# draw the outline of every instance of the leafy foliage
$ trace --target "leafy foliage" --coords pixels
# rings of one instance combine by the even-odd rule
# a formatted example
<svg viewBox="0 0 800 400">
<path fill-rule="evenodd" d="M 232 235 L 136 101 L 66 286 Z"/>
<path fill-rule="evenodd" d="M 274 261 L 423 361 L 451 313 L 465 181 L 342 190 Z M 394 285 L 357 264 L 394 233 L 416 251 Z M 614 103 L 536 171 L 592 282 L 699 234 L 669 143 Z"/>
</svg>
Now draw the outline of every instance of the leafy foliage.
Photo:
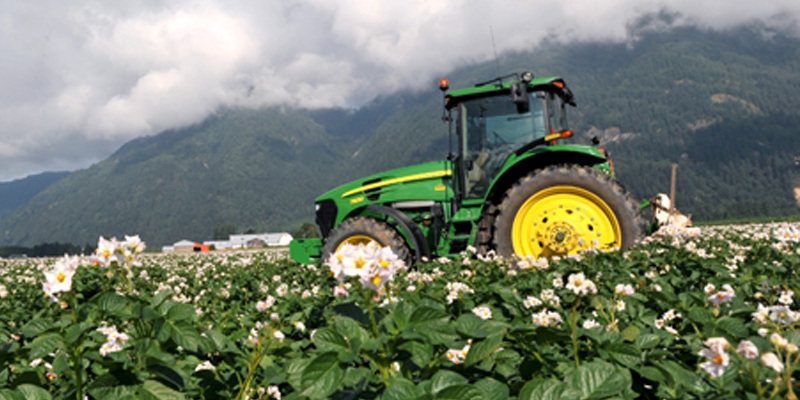
<svg viewBox="0 0 800 400">
<path fill-rule="evenodd" d="M 7 398 L 152 398 L 156 399 L 199 398 L 285 398 L 429 399 L 792 398 L 796 390 L 800 319 L 793 295 L 800 285 L 794 270 L 800 266 L 800 225 L 794 224 L 713 227 L 665 233 L 623 253 L 603 253 L 533 264 L 464 253 L 458 260 L 438 259 L 411 271 L 401 271 L 380 291 L 332 276 L 324 265 L 299 266 L 275 251 L 196 255 L 139 255 L 138 238 L 128 237 L 125 251 L 112 242 L 102 242 L 92 262 L 75 269 L 71 288 L 42 297 L 42 275 L 52 275 L 61 261 L 0 261 L 0 395 Z"/>
</svg>

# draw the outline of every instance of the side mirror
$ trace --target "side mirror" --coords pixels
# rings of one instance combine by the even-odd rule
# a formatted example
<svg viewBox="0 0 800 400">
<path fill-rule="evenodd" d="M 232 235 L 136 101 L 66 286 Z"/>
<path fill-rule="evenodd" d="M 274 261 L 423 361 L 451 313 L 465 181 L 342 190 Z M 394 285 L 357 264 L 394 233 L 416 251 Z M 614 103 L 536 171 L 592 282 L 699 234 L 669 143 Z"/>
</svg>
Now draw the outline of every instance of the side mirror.
<svg viewBox="0 0 800 400">
<path fill-rule="evenodd" d="M 522 114 L 526 113 L 530 110 L 528 93 L 527 92 L 527 85 L 523 81 L 518 83 L 512 84 L 511 88 L 511 92 L 512 100 L 516 105 L 518 114 Z"/>
</svg>

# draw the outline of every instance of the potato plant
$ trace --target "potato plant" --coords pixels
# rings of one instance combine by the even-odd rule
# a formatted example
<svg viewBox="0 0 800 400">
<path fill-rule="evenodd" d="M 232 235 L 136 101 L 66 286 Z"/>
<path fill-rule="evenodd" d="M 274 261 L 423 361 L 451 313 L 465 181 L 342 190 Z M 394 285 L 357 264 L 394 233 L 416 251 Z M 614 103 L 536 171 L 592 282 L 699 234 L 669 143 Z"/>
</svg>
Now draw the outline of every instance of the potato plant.
<svg viewBox="0 0 800 400">
<path fill-rule="evenodd" d="M 298 265 L 276 250 L 182 255 L 144 253 L 144 243 L 135 235 L 122 241 L 101 239 L 91 256 L 54 259 L 0 260 L 0 399 L 280 399 L 635 399 L 733 398 L 748 399 L 796 398 L 800 338 L 794 294 L 800 286 L 800 224 L 779 223 L 760 225 L 722 226 L 663 231 L 625 252 L 593 253 L 558 260 L 506 259 L 464 252 L 460 258 L 429 260 L 410 269 L 383 248 L 364 246 L 344 249 L 321 265 Z"/>
</svg>

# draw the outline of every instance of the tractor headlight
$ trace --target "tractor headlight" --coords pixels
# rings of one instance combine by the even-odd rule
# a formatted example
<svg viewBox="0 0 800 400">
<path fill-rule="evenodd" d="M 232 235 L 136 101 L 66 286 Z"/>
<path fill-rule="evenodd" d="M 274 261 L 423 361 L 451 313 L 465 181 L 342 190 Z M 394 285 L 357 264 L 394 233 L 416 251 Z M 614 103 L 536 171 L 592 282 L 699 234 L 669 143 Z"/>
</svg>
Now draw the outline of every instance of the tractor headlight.
<svg viewBox="0 0 800 400">
<path fill-rule="evenodd" d="M 521 73 L 521 80 L 526 84 L 532 81 L 534 77 L 534 75 L 532 72 L 528 71 Z"/>
</svg>

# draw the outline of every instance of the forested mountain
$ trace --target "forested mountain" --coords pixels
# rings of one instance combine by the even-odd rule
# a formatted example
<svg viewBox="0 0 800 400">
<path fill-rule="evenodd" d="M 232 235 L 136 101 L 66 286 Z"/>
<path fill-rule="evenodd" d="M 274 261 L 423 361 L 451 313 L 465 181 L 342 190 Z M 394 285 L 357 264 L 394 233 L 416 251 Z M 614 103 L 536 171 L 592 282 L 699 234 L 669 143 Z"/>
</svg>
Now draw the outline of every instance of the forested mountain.
<svg viewBox="0 0 800 400">
<path fill-rule="evenodd" d="M 462 87 L 511 72 L 531 70 L 538 75 L 561 75 L 577 95 L 578 108 L 571 110 L 571 124 L 579 144 L 597 136 L 614 157 L 619 179 L 640 199 L 669 189 L 670 164 L 679 163 L 677 207 L 700 220 L 790 215 L 800 213 L 793 189 L 800 186 L 795 158 L 800 155 L 800 40 L 754 28 L 720 33 L 687 28 L 664 33 L 642 33 L 635 42 L 620 44 L 547 45 L 534 51 L 501 55 L 499 60 L 454 71 L 449 75 L 452 87 Z M 383 96 L 357 110 L 304 110 L 288 108 L 260 110 L 223 110 L 199 125 L 131 141 L 106 160 L 56 182 L 0 221 L 1 244 L 33 244 L 58 241 L 82 244 L 96 241 L 98 235 L 140 234 L 150 244 L 159 245 L 183 239 L 206 240 L 221 226 L 270 231 L 295 229 L 303 222 L 313 222 L 313 198 L 329 189 L 357 177 L 395 167 L 444 157 L 448 150 L 447 129 L 441 121 L 441 95 L 432 81 L 428 92 L 404 93 Z"/>
<path fill-rule="evenodd" d="M 68 172 L 47 172 L 12 181 L 8 182 L 0 183 L 0 222 L 7 215 L 12 213 L 24 205 L 45 188 L 63 178 L 69 174 Z"/>
</svg>

